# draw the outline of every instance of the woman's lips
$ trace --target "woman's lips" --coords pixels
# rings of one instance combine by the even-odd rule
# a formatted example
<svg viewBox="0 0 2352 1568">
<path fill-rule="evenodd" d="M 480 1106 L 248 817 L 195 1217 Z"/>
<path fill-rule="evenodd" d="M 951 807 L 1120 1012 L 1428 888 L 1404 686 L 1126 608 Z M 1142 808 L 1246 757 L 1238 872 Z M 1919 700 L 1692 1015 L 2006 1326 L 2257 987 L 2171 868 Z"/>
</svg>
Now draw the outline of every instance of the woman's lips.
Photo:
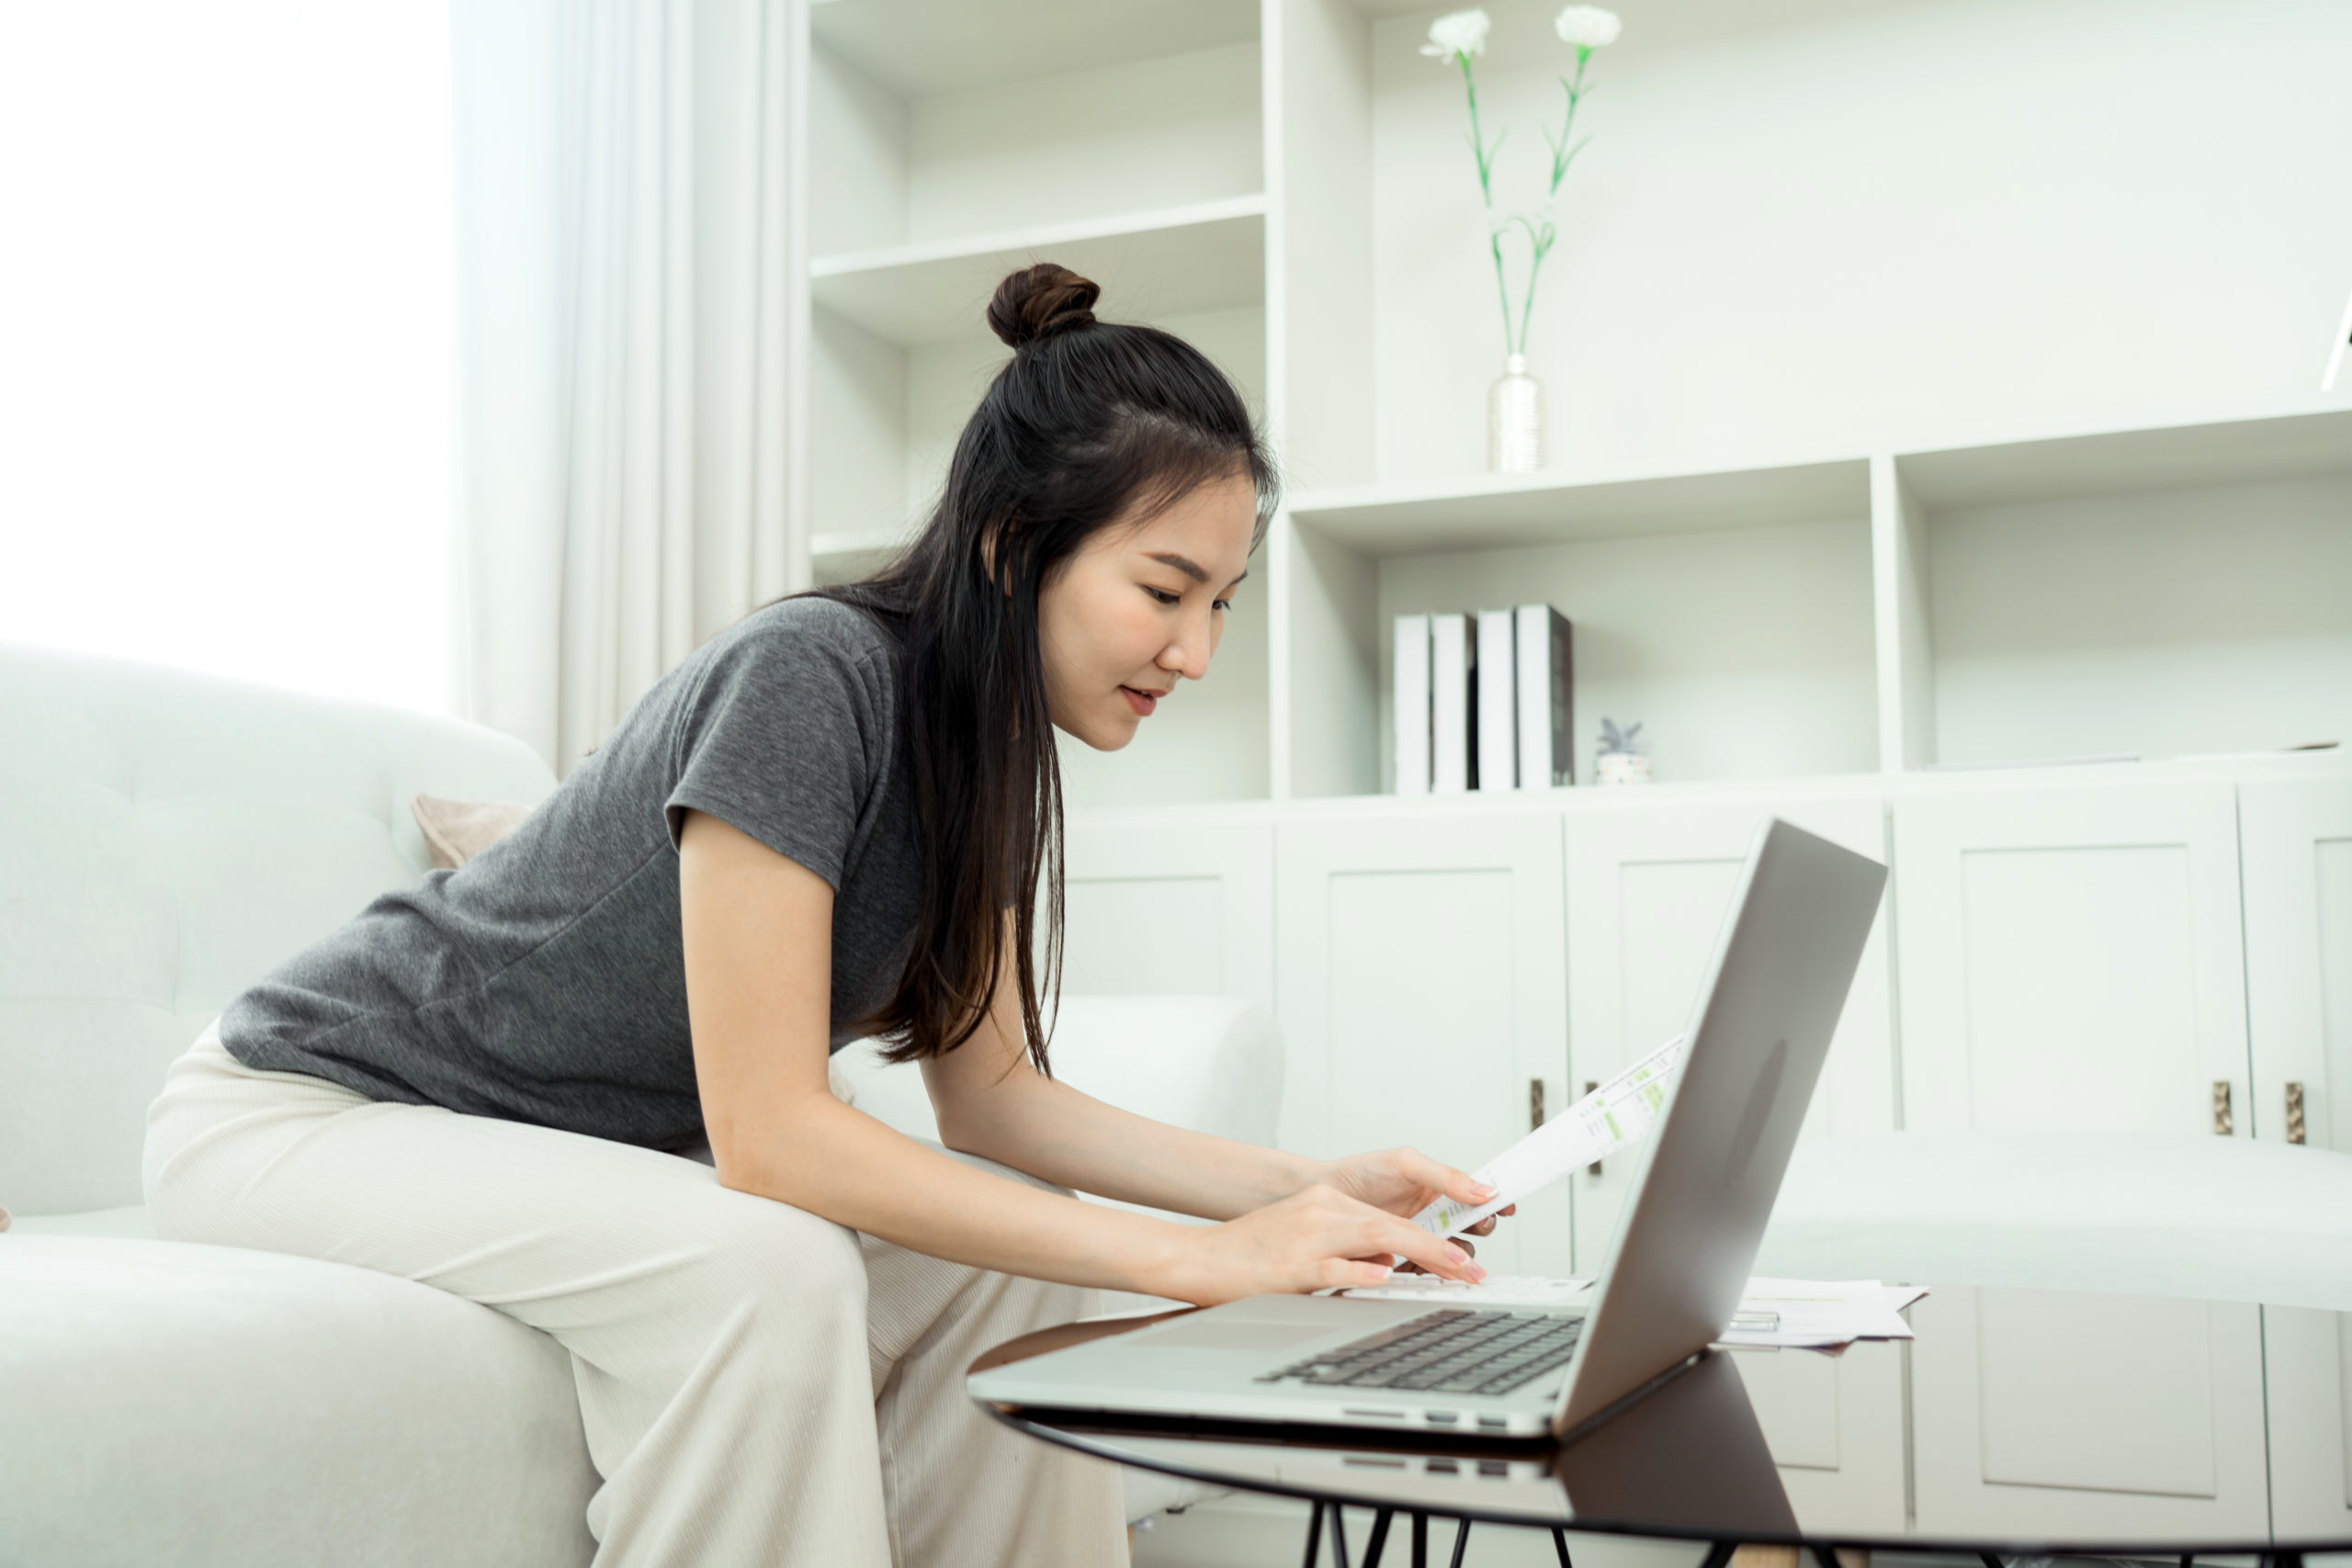
<svg viewBox="0 0 2352 1568">
<path fill-rule="evenodd" d="M 1149 716 L 1156 707 L 1158 699 L 1155 694 L 1145 693 L 1134 688 L 1123 685 L 1119 689 L 1132 709 L 1140 716 Z"/>
</svg>

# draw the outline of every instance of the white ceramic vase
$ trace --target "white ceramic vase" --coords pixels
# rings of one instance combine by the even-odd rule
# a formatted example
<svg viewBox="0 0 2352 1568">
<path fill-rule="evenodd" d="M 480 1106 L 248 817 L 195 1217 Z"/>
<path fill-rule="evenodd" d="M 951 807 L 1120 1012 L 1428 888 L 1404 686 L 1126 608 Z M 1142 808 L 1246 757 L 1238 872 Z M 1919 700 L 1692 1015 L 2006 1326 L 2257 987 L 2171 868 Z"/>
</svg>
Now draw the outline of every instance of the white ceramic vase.
<svg viewBox="0 0 2352 1568">
<path fill-rule="evenodd" d="M 1533 473 L 1544 467 L 1544 422 L 1542 384 L 1527 373 L 1527 357 L 1520 353 L 1507 356 L 1505 373 L 1490 385 L 1488 400 L 1488 459 L 1490 471 L 1500 473 Z"/>
</svg>

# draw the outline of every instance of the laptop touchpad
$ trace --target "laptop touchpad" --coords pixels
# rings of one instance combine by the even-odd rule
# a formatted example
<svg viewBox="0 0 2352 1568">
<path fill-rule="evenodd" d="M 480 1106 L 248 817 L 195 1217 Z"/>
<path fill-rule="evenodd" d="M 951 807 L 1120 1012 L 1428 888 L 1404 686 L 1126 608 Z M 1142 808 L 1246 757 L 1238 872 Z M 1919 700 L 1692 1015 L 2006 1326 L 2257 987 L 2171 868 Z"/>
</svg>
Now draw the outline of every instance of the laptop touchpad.
<svg viewBox="0 0 2352 1568">
<path fill-rule="evenodd" d="M 1278 1350 L 1316 1339 L 1330 1337 L 1334 1324 L 1302 1325 L 1205 1318 L 1191 1322 L 1177 1322 L 1136 1343 L 1139 1348 L 1170 1348 L 1245 1351 Z"/>
</svg>

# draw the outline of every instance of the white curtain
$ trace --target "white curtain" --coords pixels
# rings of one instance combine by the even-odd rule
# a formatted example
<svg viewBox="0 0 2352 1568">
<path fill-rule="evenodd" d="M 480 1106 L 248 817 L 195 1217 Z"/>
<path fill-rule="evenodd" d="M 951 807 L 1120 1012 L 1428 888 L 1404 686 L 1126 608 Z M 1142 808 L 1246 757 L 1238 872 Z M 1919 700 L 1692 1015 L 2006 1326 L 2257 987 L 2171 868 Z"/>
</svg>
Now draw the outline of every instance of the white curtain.
<svg viewBox="0 0 2352 1568">
<path fill-rule="evenodd" d="M 460 514 L 458 656 L 467 716 L 522 737 L 566 773 L 662 674 L 747 609 L 797 587 L 806 550 L 794 547 L 806 467 L 786 412 L 805 333 L 798 209 L 807 0 L 452 0 L 459 359 L 457 501 Z"/>
</svg>

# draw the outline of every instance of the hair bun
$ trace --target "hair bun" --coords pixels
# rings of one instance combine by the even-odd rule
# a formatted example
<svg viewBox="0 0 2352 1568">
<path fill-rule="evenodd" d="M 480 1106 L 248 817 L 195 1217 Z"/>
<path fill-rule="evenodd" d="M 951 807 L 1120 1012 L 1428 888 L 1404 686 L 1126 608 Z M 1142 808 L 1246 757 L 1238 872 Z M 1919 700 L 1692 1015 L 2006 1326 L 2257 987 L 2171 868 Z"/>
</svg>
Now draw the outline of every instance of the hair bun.
<svg viewBox="0 0 2352 1568">
<path fill-rule="evenodd" d="M 1059 332 L 1095 324 L 1092 308 L 1100 295 L 1100 286 L 1056 264 L 1043 263 L 1010 274 L 1000 285 L 986 312 L 989 324 L 1001 340 L 1017 350 L 1039 339 Z"/>
</svg>

